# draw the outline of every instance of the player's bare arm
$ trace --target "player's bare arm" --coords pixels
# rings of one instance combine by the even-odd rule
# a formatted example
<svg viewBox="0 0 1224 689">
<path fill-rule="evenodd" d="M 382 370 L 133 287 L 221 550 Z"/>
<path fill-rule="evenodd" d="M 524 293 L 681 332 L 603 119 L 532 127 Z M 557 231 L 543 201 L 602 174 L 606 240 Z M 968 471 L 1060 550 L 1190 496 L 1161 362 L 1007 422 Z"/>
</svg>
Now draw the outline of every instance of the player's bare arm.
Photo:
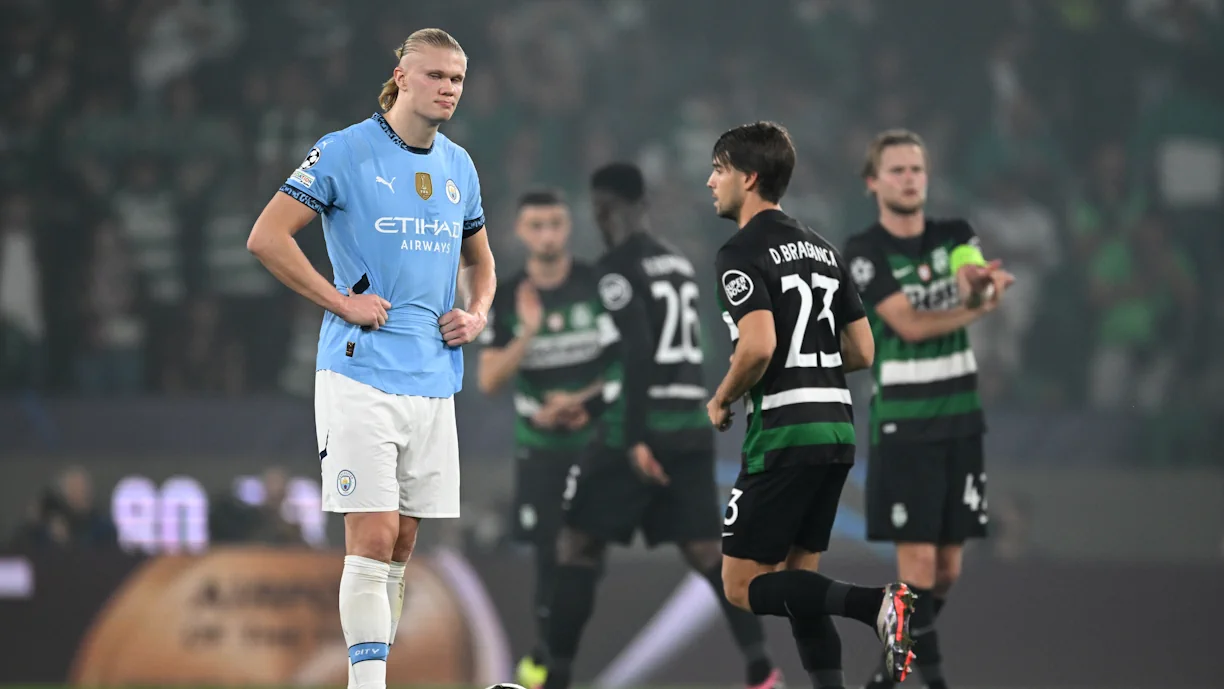
<svg viewBox="0 0 1224 689">
<path fill-rule="evenodd" d="M 841 342 L 842 364 L 843 371 L 847 373 L 870 368 L 874 362 L 875 348 L 874 339 L 868 318 L 863 317 L 846 325 L 840 336 Z"/>
<path fill-rule="evenodd" d="M 479 366 L 478 384 L 482 392 L 489 394 L 495 393 L 514 377 L 529 349 L 531 342 L 539 331 L 543 318 L 543 309 L 538 292 L 528 281 L 522 281 L 516 291 L 516 312 L 518 327 L 514 338 L 504 347 L 486 347 L 482 350 Z"/>
<path fill-rule="evenodd" d="M 1003 293 L 1014 280 L 1010 273 L 1002 270 L 1000 261 L 985 262 L 976 246 L 963 245 L 953 252 L 953 268 L 962 302 L 961 306 L 945 310 L 916 310 L 896 281 L 886 271 L 879 269 L 866 271 L 868 285 L 860 284 L 860 290 L 869 293 L 874 290 L 885 294 L 875 306 L 876 313 L 899 337 L 908 342 L 920 342 L 952 333 L 972 323 L 998 306 Z M 866 255 L 856 254 L 851 262 L 852 266 L 868 261 Z M 884 265 L 882 259 L 876 257 L 874 263 Z"/>
<path fill-rule="evenodd" d="M 776 348 L 776 337 L 773 313 L 767 310 L 756 310 L 745 315 L 738 321 L 739 335 L 731 361 L 730 368 L 706 407 L 711 423 L 722 432 L 730 427 L 732 415 L 730 405 L 745 395 L 764 375 Z"/>
<path fill-rule="evenodd" d="M 577 390 L 571 391 L 553 391 L 548 394 L 547 400 L 560 406 L 581 406 L 597 394 L 602 393 L 605 383 L 602 377 L 596 379 L 586 386 Z"/>
<path fill-rule="evenodd" d="M 846 260 L 859 292 L 866 303 L 874 303 L 875 312 L 896 335 L 906 342 L 919 342 L 955 332 L 973 322 L 994 305 L 979 304 L 977 308 L 970 308 L 963 303 L 967 296 L 984 285 L 973 282 L 987 276 L 977 265 L 957 266 L 956 274 L 963 304 L 946 310 L 920 310 L 914 307 L 895 276 L 883 254 L 861 236 L 851 240 L 846 252 Z M 983 259 L 980 268 L 986 267 Z"/>
<path fill-rule="evenodd" d="M 577 391 L 551 391 L 546 394 L 544 403 L 532 418 L 532 423 L 538 427 L 547 429 L 564 428 L 568 430 L 577 430 L 586 426 L 592 420 L 586 405 L 597 393 L 602 393 L 605 382 L 601 376 Z"/>
<path fill-rule="evenodd" d="M 283 192 L 278 191 L 269 202 L 256 221 L 248 238 L 247 247 L 275 277 L 294 291 L 352 324 L 377 329 L 387 322 L 387 309 L 391 307 L 390 302 L 374 294 L 346 295 L 340 293 L 331 282 L 315 269 L 294 238 L 299 231 L 313 220 L 316 215 L 314 211 Z"/>
<path fill-rule="evenodd" d="M 487 233 L 484 228 L 462 240 L 460 269 L 462 277 L 467 286 L 468 302 L 465 309 L 455 308 L 440 318 L 439 323 L 444 340 L 448 346 L 456 347 L 473 342 L 486 325 L 488 312 L 493 300 L 496 288 L 495 263 L 488 241 Z"/>
<path fill-rule="evenodd" d="M 494 394 L 503 388 L 505 384 L 513 378 L 528 350 L 533 335 L 521 332 L 506 346 L 501 348 L 486 346 L 481 352 L 478 370 L 478 387 L 485 394 Z"/>
<path fill-rule="evenodd" d="M 994 307 L 997 301 L 983 303 L 982 308 L 972 309 L 962 306 L 947 311 L 921 311 L 914 309 L 909 300 L 902 292 L 896 292 L 883 300 L 876 305 L 876 311 L 889 327 L 903 339 L 909 342 L 918 342 L 954 332 L 972 323 Z"/>
</svg>

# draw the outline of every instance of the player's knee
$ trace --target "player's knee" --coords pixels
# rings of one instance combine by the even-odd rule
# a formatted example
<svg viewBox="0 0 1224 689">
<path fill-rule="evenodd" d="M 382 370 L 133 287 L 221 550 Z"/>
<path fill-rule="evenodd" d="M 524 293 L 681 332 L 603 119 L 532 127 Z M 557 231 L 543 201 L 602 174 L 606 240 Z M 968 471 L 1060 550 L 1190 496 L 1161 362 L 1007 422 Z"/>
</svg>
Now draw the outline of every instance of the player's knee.
<svg viewBox="0 0 1224 689">
<path fill-rule="evenodd" d="M 936 568 L 934 591 L 937 596 L 946 597 L 947 593 L 959 579 L 962 571 L 962 559 L 958 553 L 946 555 L 941 552 Z"/>
<path fill-rule="evenodd" d="M 576 566 L 599 567 L 602 561 L 604 550 L 604 543 L 585 533 L 566 527 L 561 530 L 557 540 L 557 563 L 561 565 Z"/>
<path fill-rule="evenodd" d="M 947 593 L 958 580 L 961 574 L 961 564 L 957 562 L 944 566 L 943 562 L 937 570 L 935 580 L 934 590 L 942 595 Z"/>
<path fill-rule="evenodd" d="M 345 516 L 345 530 L 346 554 L 386 562 L 392 558 L 399 533 L 398 515 L 394 513 L 350 513 Z"/>
<path fill-rule="evenodd" d="M 724 560 L 722 569 L 723 591 L 725 598 L 732 604 L 739 608 L 751 612 L 751 605 L 749 599 L 749 589 L 752 581 L 759 572 L 755 570 L 746 569 L 733 560 Z"/>
<path fill-rule="evenodd" d="M 936 547 L 931 544 L 904 543 L 897 546 L 898 570 L 901 580 L 921 588 L 929 589 L 934 587 L 936 580 L 937 564 Z"/>
<path fill-rule="evenodd" d="M 751 583 L 752 577 L 735 576 L 728 578 L 726 571 L 724 569 L 723 584 L 725 597 L 732 604 L 739 608 L 751 612 L 751 605 L 749 599 L 749 588 Z"/>
<path fill-rule="evenodd" d="M 419 519 L 401 516 L 398 534 L 393 548 L 392 557 L 393 562 L 407 562 L 414 551 L 418 533 Z"/>
</svg>

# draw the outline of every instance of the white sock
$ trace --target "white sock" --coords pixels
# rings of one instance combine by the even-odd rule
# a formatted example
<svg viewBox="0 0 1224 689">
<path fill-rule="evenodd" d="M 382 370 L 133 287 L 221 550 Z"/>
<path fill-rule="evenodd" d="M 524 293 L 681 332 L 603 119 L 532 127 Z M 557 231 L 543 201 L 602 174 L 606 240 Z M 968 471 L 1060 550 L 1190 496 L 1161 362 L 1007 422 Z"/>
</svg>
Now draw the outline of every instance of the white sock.
<svg viewBox="0 0 1224 689">
<path fill-rule="evenodd" d="M 349 653 L 352 672 L 348 689 L 386 689 L 386 660 L 388 649 L 390 622 L 389 604 L 387 598 L 387 582 L 389 567 L 388 563 L 357 556 L 346 556 L 340 584 L 339 608 L 342 627 Z"/>
<path fill-rule="evenodd" d="M 389 643 L 393 645 L 395 641 L 404 601 L 405 592 L 404 576 L 407 562 L 392 562 L 390 566 L 387 584 L 387 590 L 390 614 L 390 628 Z"/>
</svg>

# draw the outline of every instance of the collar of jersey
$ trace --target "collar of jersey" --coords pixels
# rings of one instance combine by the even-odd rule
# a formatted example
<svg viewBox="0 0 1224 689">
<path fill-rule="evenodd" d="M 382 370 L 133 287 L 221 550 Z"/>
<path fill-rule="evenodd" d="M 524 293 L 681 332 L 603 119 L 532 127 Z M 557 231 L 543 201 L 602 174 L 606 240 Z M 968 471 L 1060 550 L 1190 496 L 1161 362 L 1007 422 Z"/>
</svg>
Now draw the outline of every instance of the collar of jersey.
<svg viewBox="0 0 1224 689">
<path fill-rule="evenodd" d="M 383 115 L 379 113 L 374 113 L 372 117 L 388 137 L 397 145 L 404 150 L 419 155 L 428 155 L 432 150 L 432 145 L 428 148 L 424 148 L 412 146 L 403 141 L 401 137 L 396 134 Z"/>
</svg>

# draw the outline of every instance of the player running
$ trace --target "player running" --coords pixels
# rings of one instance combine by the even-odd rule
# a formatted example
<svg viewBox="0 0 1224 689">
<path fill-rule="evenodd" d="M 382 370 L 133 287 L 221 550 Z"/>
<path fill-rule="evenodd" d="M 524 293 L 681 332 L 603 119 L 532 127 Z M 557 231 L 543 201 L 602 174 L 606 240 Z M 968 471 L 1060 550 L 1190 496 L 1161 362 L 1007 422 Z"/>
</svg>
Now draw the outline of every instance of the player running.
<svg viewBox="0 0 1224 689">
<path fill-rule="evenodd" d="M 849 240 L 845 251 L 853 278 L 865 303 L 879 352 L 872 371 L 875 391 L 871 408 L 871 439 L 866 496 L 868 540 L 896 542 L 899 579 L 908 583 L 917 598 L 913 623 L 918 670 L 928 688 L 945 688 L 934 621 L 961 569 L 964 540 L 985 537 L 987 520 L 983 447 L 984 421 L 976 384 L 976 364 L 965 326 L 995 308 L 1013 276 L 984 260 L 974 231 L 964 220 L 931 220 L 923 216 L 927 190 L 926 153 L 921 138 L 909 131 L 891 130 L 879 134 L 869 148 L 862 175 L 879 206 L 879 222 Z M 894 682 L 878 670 L 868 687 L 890 687 Z"/>
<path fill-rule="evenodd" d="M 709 421 L 721 431 L 730 428 L 732 403 L 743 398 L 747 415 L 741 470 L 726 508 L 723 531 L 723 576 L 726 598 L 746 611 L 789 618 L 801 659 L 815 687 L 844 687 L 840 637 L 830 615 L 849 617 L 872 627 L 884 644 L 884 661 L 891 676 L 904 680 L 912 658 L 909 628 L 913 597 L 905 583 L 872 589 L 835 581 L 817 573 L 821 553 L 827 549 L 843 485 L 854 460 L 856 442 L 850 393 L 846 387 L 845 372 L 871 367 L 875 347 L 863 307 L 836 250 L 820 236 L 784 213 L 778 205 L 789 183 L 797 155 L 784 127 L 770 122 L 757 122 L 725 131 L 713 148 L 713 171 L 706 185 L 712 189 L 718 216 L 736 221 L 739 231 L 719 250 L 716 260 L 721 302 L 734 345 L 730 369 L 707 406 Z"/>
<path fill-rule="evenodd" d="M 642 530 L 647 544 L 677 543 L 687 563 L 718 591 L 722 591 L 713 438 L 701 406 L 705 396 L 697 304 L 699 292 L 692 263 L 648 231 L 643 175 L 636 166 L 616 162 L 594 172 L 591 183 L 596 222 L 609 249 L 599 262 L 599 292 L 603 306 L 614 320 L 618 340 L 605 394 L 593 397 L 587 404 L 588 415 L 601 418 L 595 441 L 567 487 L 565 521 L 558 541 L 558 563 L 548 632 L 550 661 L 544 689 L 563 689 L 571 683 L 571 667 L 583 628 L 590 617 L 607 542 L 629 543 L 637 530 Z M 778 685 L 781 676 L 765 653 L 761 622 L 719 598 L 736 642 L 745 656 L 747 686 L 765 689 Z"/>
<path fill-rule="evenodd" d="M 490 312 L 489 323 L 481 335 L 480 386 L 489 395 L 514 378 L 516 489 L 515 539 L 533 544 L 536 563 L 536 648 L 518 664 L 518 683 L 525 687 L 540 686 L 546 675 L 546 626 L 556 558 L 556 542 L 561 523 L 561 499 L 574 458 L 590 441 L 591 433 L 583 403 L 601 391 L 608 347 L 616 331 L 600 303 L 595 268 L 574 258 L 566 248 L 571 230 L 570 211 L 559 191 L 543 190 L 526 193 L 520 200 L 515 231 L 529 252 L 525 268 L 503 283 Z"/>
<path fill-rule="evenodd" d="M 345 514 L 346 553 L 338 598 L 341 622 L 350 657 L 349 689 L 385 689 L 388 648 L 395 636 L 402 607 L 404 568 L 414 546 L 420 519 L 459 518 L 459 463 L 453 396 L 461 388 L 463 365 L 461 346 L 474 340 L 484 326 L 495 291 L 494 261 L 488 243 L 477 173 L 468 152 L 437 131 L 451 117 L 462 93 L 468 58 L 453 37 L 438 28 L 413 32 L 395 52 L 399 60 L 379 97 L 382 114 L 321 138 L 265 208 L 252 230 L 247 246 L 279 280 L 326 310 L 318 345 L 315 408 L 324 510 Z M 335 284 L 315 271 L 292 237 L 317 215 L 321 215 Z M 463 278 L 469 299 L 463 308 L 455 307 L 457 277 Z"/>
</svg>

